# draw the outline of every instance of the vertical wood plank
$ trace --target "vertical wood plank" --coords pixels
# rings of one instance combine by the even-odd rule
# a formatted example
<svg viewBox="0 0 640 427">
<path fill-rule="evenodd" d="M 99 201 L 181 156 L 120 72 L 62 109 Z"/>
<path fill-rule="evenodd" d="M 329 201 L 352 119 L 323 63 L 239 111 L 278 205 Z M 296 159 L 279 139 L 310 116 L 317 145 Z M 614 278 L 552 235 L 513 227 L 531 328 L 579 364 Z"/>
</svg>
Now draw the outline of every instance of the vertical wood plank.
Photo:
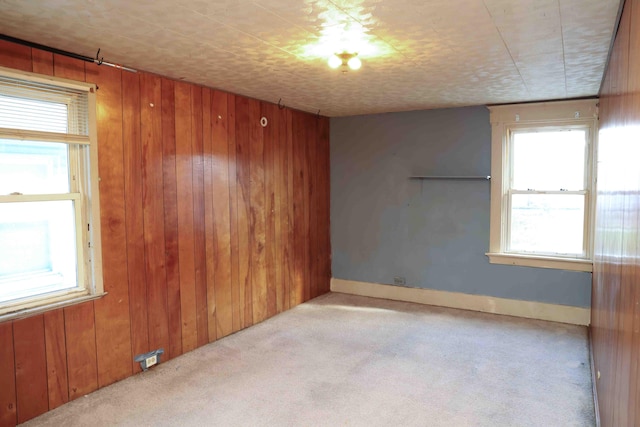
<svg viewBox="0 0 640 427">
<path fill-rule="evenodd" d="M 62 309 L 44 313 L 44 325 L 46 356 L 48 395 L 48 403 L 49 411 L 68 402 L 69 398 L 68 389 L 68 375 L 66 355 L 66 340 L 64 326 L 64 313 Z"/>
<path fill-rule="evenodd" d="M 240 260 L 239 247 L 238 212 L 239 208 L 238 201 L 238 194 L 239 182 L 238 184 L 236 129 L 236 97 L 232 94 L 227 94 L 227 112 L 228 124 L 227 128 L 228 146 L 229 182 L 230 226 L 231 281 L 232 297 L 232 324 L 233 332 L 240 330 L 244 324 L 244 292 L 241 290 L 242 284 L 240 280 Z"/>
<path fill-rule="evenodd" d="M 253 325 L 252 291 L 251 264 L 252 243 L 251 232 L 250 166 L 251 150 L 250 144 L 251 138 L 251 133 L 250 129 L 251 115 L 249 99 L 237 96 L 236 101 L 236 120 L 235 124 L 236 132 L 236 145 L 237 155 L 236 160 L 237 182 L 237 210 L 238 254 L 240 297 L 242 320 L 241 329 Z"/>
<path fill-rule="evenodd" d="M 126 233 L 126 224 L 124 182 L 124 159 L 121 71 L 114 68 L 94 65 L 87 68 L 90 78 L 99 88 L 96 95 L 99 107 L 97 112 L 100 189 L 100 202 L 103 282 L 104 290 L 109 294 L 94 302 L 98 372 L 98 381 L 100 388 L 132 375 L 132 356 Z"/>
<path fill-rule="evenodd" d="M 192 147 L 193 212 L 194 261 L 195 269 L 196 309 L 197 337 L 197 346 L 205 345 L 209 341 L 207 307 L 207 293 L 205 247 L 204 195 L 204 187 L 203 183 L 204 175 L 203 130 L 203 89 L 198 86 L 191 85 L 191 105 Z"/>
<path fill-rule="evenodd" d="M 331 268 L 330 226 L 330 126 L 329 118 L 322 118 L 319 123 L 318 133 L 320 146 L 318 163 L 319 171 L 319 184 L 318 188 L 319 196 L 319 211 L 318 224 L 320 243 L 319 258 L 318 262 L 321 267 L 319 279 L 319 291 L 323 294 L 330 291 Z"/>
<path fill-rule="evenodd" d="M 202 116 L 203 144 L 203 162 L 204 222 L 206 282 L 207 312 L 207 321 L 208 339 L 210 343 L 217 339 L 217 308 L 215 290 L 215 274 L 217 257 L 215 247 L 214 200 L 213 166 L 213 144 L 212 137 L 214 117 L 212 104 L 214 95 L 211 89 L 204 88 L 203 93 L 202 106 L 203 112 Z"/>
<path fill-rule="evenodd" d="M 217 337 L 223 337 L 233 332 L 233 312 L 231 262 L 231 229 L 229 167 L 229 140 L 228 99 L 227 94 L 219 91 L 214 91 L 212 101 L 212 124 L 211 191 L 207 192 L 211 195 L 211 209 L 213 231 L 211 244 L 214 255 L 214 273 L 215 291 L 216 321 Z"/>
<path fill-rule="evenodd" d="M 69 400 L 73 400 L 94 391 L 98 388 L 96 348 L 96 340 L 93 301 L 73 306 L 64 309 L 65 323 L 65 331 L 67 350 L 68 377 L 69 389 Z"/>
<path fill-rule="evenodd" d="M 319 118 L 311 116 L 307 116 L 308 127 L 307 150 L 307 166 L 309 179 L 308 182 L 308 218 L 309 223 L 308 234 L 308 262 L 309 294 L 306 300 L 319 296 L 319 258 L 318 199 L 319 195 L 318 186 L 318 153 L 319 139 L 316 131 L 318 126 Z"/>
<path fill-rule="evenodd" d="M 271 317 L 278 313 L 278 295 L 282 293 L 282 282 L 277 280 L 279 267 L 276 255 L 278 244 L 276 238 L 276 189 L 276 146 L 279 134 L 280 124 L 277 105 L 261 102 L 262 116 L 268 119 L 268 125 L 262 129 L 262 135 L 264 142 L 264 212 L 265 224 L 264 253 L 266 273 L 265 281 L 266 293 L 266 317 Z"/>
<path fill-rule="evenodd" d="M 261 322 L 267 318 L 266 248 L 265 210 L 266 206 L 265 199 L 265 158 L 263 132 L 260 124 L 261 116 L 260 101 L 249 99 L 248 104 L 248 114 L 247 121 L 243 127 L 248 129 L 249 158 L 250 162 L 249 208 L 251 261 L 252 311 L 253 323 Z"/>
<path fill-rule="evenodd" d="M 178 242 L 180 271 L 180 293 L 182 328 L 182 351 L 187 352 L 197 348 L 197 331 L 196 280 L 195 264 L 193 175 L 192 128 L 191 121 L 192 117 L 191 88 L 188 84 L 175 82 L 175 117 L 176 151 L 176 171 L 178 194 L 177 200 L 178 222 Z"/>
<path fill-rule="evenodd" d="M 293 276 L 291 305 L 295 306 L 305 301 L 305 290 L 308 286 L 306 274 L 307 258 L 305 254 L 307 250 L 305 237 L 308 231 L 308 221 L 305 217 L 305 199 L 308 200 L 308 194 L 305 187 L 308 182 L 306 163 L 306 142 L 307 136 L 305 118 L 304 114 L 299 112 L 292 112 L 293 179 L 292 203 L 293 207 Z"/>
<path fill-rule="evenodd" d="M 85 81 L 85 62 L 80 60 L 56 54 L 53 55 L 54 75 L 58 77 L 79 81 Z"/>
<path fill-rule="evenodd" d="M 47 75 L 53 75 L 53 53 L 44 51 L 37 49 L 31 49 L 32 65 L 32 72 Z"/>
<path fill-rule="evenodd" d="M 295 215 L 294 178 L 295 176 L 293 130 L 293 111 L 287 110 L 285 115 L 286 123 L 286 170 L 285 168 L 287 195 L 286 206 L 287 214 L 285 222 L 285 278 L 286 293 L 285 300 L 285 309 L 295 306 L 295 297 L 296 293 L 295 276 L 296 267 L 295 262 Z"/>
<path fill-rule="evenodd" d="M 275 208 L 274 223 L 275 261 L 275 270 L 274 274 L 275 286 L 276 312 L 279 313 L 285 310 L 285 302 L 288 298 L 288 290 L 286 282 L 286 231 L 287 209 L 286 163 L 287 131 L 286 113 L 278 108 L 274 110 L 274 116 L 277 123 L 275 130 L 273 149 L 274 204 Z"/>
<path fill-rule="evenodd" d="M 142 197 L 144 232 L 145 274 L 147 285 L 148 319 L 148 350 L 155 350 L 161 348 L 169 352 L 169 319 L 167 303 L 167 275 L 165 269 L 165 240 L 163 176 L 162 101 L 162 85 L 161 78 L 147 73 L 142 73 L 140 77 L 141 109 L 142 167 Z"/>
<path fill-rule="evenodd" d="M 1 40 L 0 41 L 0 66 L 8 67 L 19 70 L 31 72 L 32 68 L 31 48 Z"/>
<path fill-rule="evenodd" d="M 16 396 L 16 372 L 14 350 L 13 323 L 9 322 L 0 323 L 0 384 L 3 384 L 0 388 L 0 425 L 9 427 L 17 425 Z"/>
<path fill-rule="evenodd" d="M 169 350 L 167 356 L 173 358 L 182 354 L 182 324 L 181 301 L 178 226 L 178 203 L 176 166 L 175 85 L 173 81 L 162 78 L 162 130 L 163 152 L 163 185 L 164 207 L 165 241 L 165 264 L 167 287 L 167 302 L 169 329 Z"/>
<path fill-rule="evenodd" d="M 308 301 L 311 297 L 312 278 L 311 271 L 311 213 L 312 191 L 311 185 L 312 183 L 311 166 L 312 150 L 315 139 L 315 118 L 303 112 L 301 119 L 304 127 L 304 132 L 300 144 L 304 145 L 303 167 L 305 171 L 303 175 L 303 222 L 302 241 L 303 254 L 304 291 L 303 302 Z"/>
<path fill-rule="evenodd" d="M 124 169 L 127 256 L 129 289 L 132 353 L 134 357 L 149 351 L 148 310 L 144 244 L 145 235 L 143 211 L 142 162 L 140 88 L 139 73 L 122 73 L 123 111 Z M 134 372 L 141 372 L 140 365 L 132 359 L 132 368 Z"/>
<path fill-rule="evenodd" d="M 15 360 L 15 374 L 17 405 L 17 417 L 18 423 L 22 423 L 43 413 L 48 410 L 48 395 L 45 340 L 43 315 L 14 321 L 13 325 Z"/>
</svg>

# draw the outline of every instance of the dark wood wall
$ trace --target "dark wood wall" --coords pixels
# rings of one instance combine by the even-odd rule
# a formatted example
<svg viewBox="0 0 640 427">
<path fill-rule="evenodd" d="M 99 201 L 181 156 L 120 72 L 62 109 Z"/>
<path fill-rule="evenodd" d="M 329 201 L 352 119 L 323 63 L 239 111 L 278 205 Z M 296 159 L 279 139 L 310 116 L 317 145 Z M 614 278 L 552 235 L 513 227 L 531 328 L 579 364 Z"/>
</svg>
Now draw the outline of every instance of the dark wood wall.
<svg viewBox="0 0 640 427">
<path fill-rule="evenodd" d="M 595 258 L 592 306 L 592 341 L 595 369 L 600 372 L 600 379 L 596 380 L 601 423 L 603 427 L 640 426 L 640 127 L 640 0 L 627 0 L 624 8 L 601 94 L 600 113 L 597 213 Z"/>
<path fill-rule="evenodd" d="M 134 355 L 164 347 L 165 361 L 259 322 L 328 291 L 330 276 L 329 210 L 329 120 L 263 102 L 141 72 L 134 74 L 0 41 L 0 66 L 97 83 L 99 160 L 104 282 L 107 297 L 17 321 L 0 322 L 0 427 L 17 424 L 140 371 Z M 259 124 L 263 115 L 269 122 L 265 128 Z"/>
</svg>

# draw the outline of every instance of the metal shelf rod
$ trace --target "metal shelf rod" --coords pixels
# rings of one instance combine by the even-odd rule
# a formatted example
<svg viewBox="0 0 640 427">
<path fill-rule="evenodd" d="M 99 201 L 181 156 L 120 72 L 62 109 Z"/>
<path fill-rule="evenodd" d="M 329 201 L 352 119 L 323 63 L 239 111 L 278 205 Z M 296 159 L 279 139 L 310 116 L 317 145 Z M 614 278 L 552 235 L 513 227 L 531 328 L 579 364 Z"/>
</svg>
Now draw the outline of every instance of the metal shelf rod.
<svg viewBox="0 0 640 427">
<path fill-rule="evenodd" d="M 490 180 L 492 176 L 485 176 L 410 176 L 409 179 L 419 179 L 440 180 Z"/>
</svg>

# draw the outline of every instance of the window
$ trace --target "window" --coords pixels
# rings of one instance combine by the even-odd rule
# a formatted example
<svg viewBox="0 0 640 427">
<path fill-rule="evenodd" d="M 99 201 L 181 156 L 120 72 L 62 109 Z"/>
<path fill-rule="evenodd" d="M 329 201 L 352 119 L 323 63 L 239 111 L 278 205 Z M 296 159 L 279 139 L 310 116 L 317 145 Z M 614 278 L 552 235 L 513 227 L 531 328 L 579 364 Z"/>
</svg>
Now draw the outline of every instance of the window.
<svg viewBox="0 0 640 427">
<path fill-rule="evenodd" d="M 95 115 L 95 86 L 0 68 L 0 319 L 13 318 L 94 298 L 102 294 L 99 209 Z"/>
<path fill-rule="evenodd" d="M 487 254 L 492 263 L 586 271 L 592 271 L 592 235 L 594 207 L 594 164 L 597 124 L 597 100 L 580 100 L 490 107 L 492 128 L 492 164 L 490 250 Z"/>
</svg>

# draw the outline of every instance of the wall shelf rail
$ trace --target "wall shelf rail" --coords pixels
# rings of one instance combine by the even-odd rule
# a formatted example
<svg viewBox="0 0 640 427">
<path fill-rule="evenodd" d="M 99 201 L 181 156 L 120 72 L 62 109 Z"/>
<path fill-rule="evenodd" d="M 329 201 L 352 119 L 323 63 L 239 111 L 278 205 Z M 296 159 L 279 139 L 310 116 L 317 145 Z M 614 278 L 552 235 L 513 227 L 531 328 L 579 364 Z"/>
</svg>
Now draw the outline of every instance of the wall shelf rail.
<svg viewBox="0 0 640 427">
<path fill-rule="evenodd" d="M 491 176 L 487 175 L 483 176 L 426 176 L 416 175 L 414 176 L 410 176 L 409 179 L 433 180 L 485 180 L 487 181 L 491 179 Z"/>
</svg>

